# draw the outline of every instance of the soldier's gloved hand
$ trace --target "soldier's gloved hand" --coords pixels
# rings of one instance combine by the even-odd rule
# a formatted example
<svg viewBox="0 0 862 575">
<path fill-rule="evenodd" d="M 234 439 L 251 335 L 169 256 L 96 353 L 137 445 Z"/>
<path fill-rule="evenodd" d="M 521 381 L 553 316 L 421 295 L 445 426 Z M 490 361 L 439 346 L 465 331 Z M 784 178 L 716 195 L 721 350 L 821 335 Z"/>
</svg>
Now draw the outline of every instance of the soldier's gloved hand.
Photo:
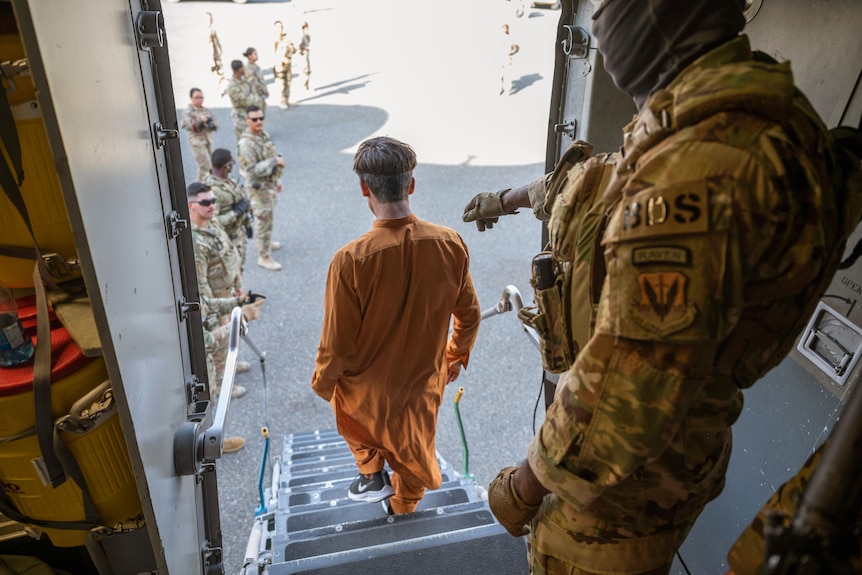
<svg viewBox="0 0 862 575">
<path fill-rule="evenodd" d="M 518 495 L 514 487 L 514 474 L 518 467 L 511 466 L 502 469 L 490 484 L 488 491 L 488 500 L 492 512 L 499 522 L 512 536 L 519 537 L 526 535 L 528 531 L 527 526 L 536 514 L 541 505 L 527 505 Z"/>
<path fill-rule="evenodd" d="M 256 319 L 260 316 L 260 308 L 266 300 L 264 298 L 256 300 L 254 303 L 247 303 L 241 306 L 243 318 L 244 318 L 246 322 L 250 322 Z"/>
<path fill-rule="evenodd" d="M 234 203 L 232 207 L 233 211 L 239 216 L 243 215 L 249 210 L 250 206 L 250 201 L 244 197 L 243 199 L 239 201 Z"/>
<path fill-rule="evenodd" d="M 494 193 L 490 192 L 485 192 L 478 194 L 465 206 L 462 218 L 463 222 L 468 222 L 475 221 L 478 229 L 481 232 L 486 229 L 492 229 L 494 224 L 498 222 L 499 215 L 500 216 L 518 212 L 506 212 L 503 206 L 502 199 L 506 192 L 511 191 L 508 189 Z"/>
</svg>

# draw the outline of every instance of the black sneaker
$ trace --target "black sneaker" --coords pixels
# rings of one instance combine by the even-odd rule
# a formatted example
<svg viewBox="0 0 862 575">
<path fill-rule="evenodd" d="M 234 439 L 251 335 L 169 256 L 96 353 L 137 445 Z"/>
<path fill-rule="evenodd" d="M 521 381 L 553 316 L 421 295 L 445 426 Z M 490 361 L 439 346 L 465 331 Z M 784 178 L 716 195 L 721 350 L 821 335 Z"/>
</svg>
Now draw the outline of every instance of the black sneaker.
<svg viewBox="0 0 862 575">
<path fill-rule="evenodd" d="M 386 515 L 390 515 L 388 516 L 394 515 L 394 513 L 391 507 L 390 500 L 389 498 L 384 498 L 381 502 L 384 511 L 385 511 Z"/>
<path fill-rule="evenodd" d="M 364 475 L 360 474 L 358 478 L 351 484 L 348 490 L 348 497 L 355 501 L 378 502 L 394 494 L 388 473 L 383 470 L 372 475 L 371 479 L 366 479 Z"/>
</svg>

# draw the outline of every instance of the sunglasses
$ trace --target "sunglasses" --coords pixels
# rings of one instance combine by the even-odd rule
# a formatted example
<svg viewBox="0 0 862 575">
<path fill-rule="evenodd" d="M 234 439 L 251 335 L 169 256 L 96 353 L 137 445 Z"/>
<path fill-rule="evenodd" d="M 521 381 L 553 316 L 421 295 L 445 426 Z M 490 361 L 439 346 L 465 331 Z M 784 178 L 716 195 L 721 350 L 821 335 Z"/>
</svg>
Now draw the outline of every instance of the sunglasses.
<svg viewBox="0 0 862 575">
<path fill-rule="evenodd" d="M 211 199 L 202 200 L 192 203 L 196 203 L 202 206 L 207 207 L 216 204 L 217 200 L 217 199 L 213 198 Z"/>
<path fill-rule="evenodd" d="M 247 119 L 253 122 L 258 122 L 258 121 L 262 122 L 264 120 L 264 116 L 259 116 L 261 117 L 248 117 Z"/>
</svg>

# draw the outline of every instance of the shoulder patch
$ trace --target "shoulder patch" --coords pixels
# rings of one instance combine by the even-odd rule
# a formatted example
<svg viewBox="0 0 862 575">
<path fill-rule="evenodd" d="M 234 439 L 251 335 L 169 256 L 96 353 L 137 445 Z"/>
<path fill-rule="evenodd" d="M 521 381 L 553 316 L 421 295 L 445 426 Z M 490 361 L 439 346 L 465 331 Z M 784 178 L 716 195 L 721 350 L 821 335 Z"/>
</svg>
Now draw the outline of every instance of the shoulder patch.
<svg viewBox="0 0 862 575">
<path fill-rule="evenodd" d="M 622 199 L 603 243 L 667 236 L 681 234 L 704 233 L 709 231 L 709 197 L 705 182 L 691 182 L 663 188 L 649 188 Z"/>
<path fill-rule="evenodd" d="M 634 321 L 645 329 L 663 336 L 680 330 L 692 324 L 697 314 L 696 307 L 687 301 L 687 287 L 688 279 L 683 273 L 662 271 L 651 273 L 641 273 L 637 278 L 640 295 L 639 301 L 633 303 L 631 315 Z"/>
</svg>

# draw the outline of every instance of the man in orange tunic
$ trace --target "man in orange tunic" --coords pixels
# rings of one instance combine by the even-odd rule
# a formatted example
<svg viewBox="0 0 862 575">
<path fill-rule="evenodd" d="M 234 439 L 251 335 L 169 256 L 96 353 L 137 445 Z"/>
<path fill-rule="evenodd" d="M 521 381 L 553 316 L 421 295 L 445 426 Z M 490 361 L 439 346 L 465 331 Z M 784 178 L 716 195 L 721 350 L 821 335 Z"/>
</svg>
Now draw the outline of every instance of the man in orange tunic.
<svg viewBox="0 0 862 575">
<path fill-rule="evenodd" d="M 360 188 L 376 218 L 372 230 L 337 251 L 330 264 L 325 295 L 323 326 L 311 388 L 332 405 L 339 431 L 354 454 L 360 474 L 347 491 L 352 500 L 374 502 L 391 497 L 389 510 L 395 514 L 414 511 L 426 488 L 435 489 L 442 483 L 435 447 L 436 419 L 446 385 L 456 379 L 467 362 L 478 331 L 481 313 L 470 275 L 468 249 L 456 231 L 420 220 L 410 209 L 409 197 L 414 191 L 415 153 L 409 145 L 385 136 L 364 141 L 355 154 L 354 169 L 360 179 Z M 391 482 L 383 466 L 387 461 L 393 472 Z M 447 336 L 451 318 L 454 317 L 451 336 Z"/>
</svg>

